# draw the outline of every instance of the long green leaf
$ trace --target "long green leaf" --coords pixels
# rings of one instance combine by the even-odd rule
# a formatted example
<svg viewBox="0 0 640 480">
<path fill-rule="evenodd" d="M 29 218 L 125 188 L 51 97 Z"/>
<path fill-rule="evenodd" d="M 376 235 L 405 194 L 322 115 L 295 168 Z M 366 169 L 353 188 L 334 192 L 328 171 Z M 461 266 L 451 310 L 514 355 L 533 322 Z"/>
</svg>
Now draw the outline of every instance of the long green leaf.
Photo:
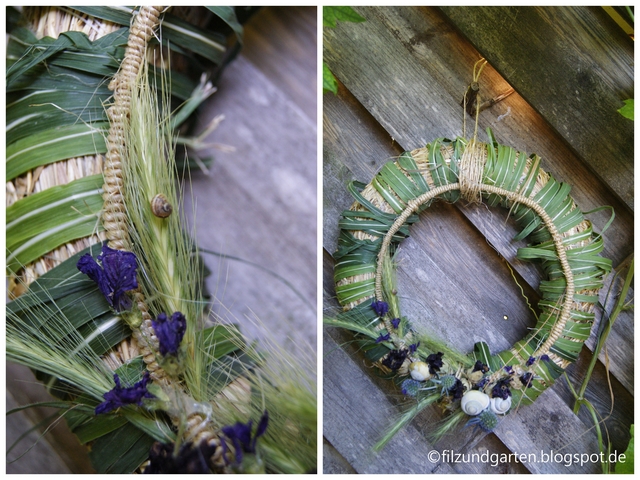
<svg viewBox="0 0 640 480">
<path fill-rule="evenodd" d="M 104 135 L 106 124 L 99 123 L 92 125 L 78 124 L 46 130 L 17 141 L 7 147 L 6 166 L 7 180 L 10 180 L 34 168 L 65 159 L 105 153 L 106 149 Z"/>
<path fill-rule="evenodd" d="M 114 431 L 97 439 L 93 444 L 89 455 L 93 465 L 97 472 L 101 474 L 128 474 L 136 470 L 148 457 L 149 451 L 154 441 L 155 440 L 131 424 L 128 423 Z"/>
<path fill-rule="evenodd" d="M 6 242 L 8 250 L 12 250 L 26 240 L 45 231 L 79 216 L 95 216 L 102 206 L 102 193 L 103 175 L 93 175 L 84 177 L 64 185 L 53 187 L 24 198 L 7 208 L 6 217 Z"/>
</svg>

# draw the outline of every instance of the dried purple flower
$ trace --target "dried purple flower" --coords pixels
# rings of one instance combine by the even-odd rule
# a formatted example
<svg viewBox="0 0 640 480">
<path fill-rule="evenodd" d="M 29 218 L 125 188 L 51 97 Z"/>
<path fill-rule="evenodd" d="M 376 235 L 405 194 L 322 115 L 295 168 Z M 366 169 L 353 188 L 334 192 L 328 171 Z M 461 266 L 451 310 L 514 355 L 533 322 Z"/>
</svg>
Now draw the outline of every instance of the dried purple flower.
<svg viewBox="0 0 640 480">
<path fill-rule="evenodd" d="M 426 362 L 429 366 L 429 370 L 432 375 L 436 374 L 440 369 L 443 365 L 442 358 L 444 354 L 441 352 L 437 352 L 439 353 L 431 354 L 426 358 Z"/>
<path fill-rule="evenodd" d="M 174 312 L 169 320 L 165 313 L 160 313 L 155 320 L 152 320 L 153 329 L 159 341 L 159 348 L 162 356 L 173 355 L 177 354 L 182 339 L 186 330 L 186 320 L 184 316 L 181 312 Z"/>
<path fill-rule="evenodd" d="M 409 349 L 410 353 L 415 353 L 415 352 L 418 348 L 419 347 L 421 342 L 416 343 L 418 344 L 413 344 L 409 345 Z"/>
<path fill-rule="evenodd" d="M 129 310 L 132 305 L 132 301 L 125 292 L 138 288 L 136 276 L 138 266 L 135 254 L 129 252 L 111 249 L 104 243 L 96 262 L 90 254 L 82 255 L 77 264 L 77 268 L 84 274 L 88 275 L 97 285 L 111 307 L 117 312 Z"/>
<path fill-rule="evenodd" d="M 526 362 L 526 366 L 532 366 L 535 361 L 535 357 L 531 356 L 530 356 L 528 360 Z"/>
<path fill-rule="evenodd" d="M 401 321 L 400 318 L 395 318 L 391 320 L 391 323 L 394 329 L 397 329 L 399 326 Z"/>
<path fill-rule="evenodd" d="M 233 426 L 227 426 L 222 428 L 223 434 L 232 442 L 235 452 L 235 464 L 239 464 L 242 462 L 243 454 L 255 454 L 257 439 L 265 433 L 268 425 L 268 414 L 265 410 L 257 427 L 255 436 L 251 435 L 252 425 L 252 420 L 245 424 L 238 422 Z M 223 437 L 222 443 L 226 456 L 227 446 Z"/>
<path fill-rule="evenodd" d="M 533 377 L 534 377 L 532 373 L 528 372 L 525 372 L 520 378 L 520 380 L 525 387 L 528 388 L 532 387 Z"/>
<path fill-rule="evenodd" d="M 391 336 L 390 333 L 385 333 L 387 334 L 382 334 L 377 338 L 375 342 L 377 343 L 381 343 L 390 340 Z"/>
<path fill-rule="evenodd" d="M 456 383 L 452 389 L 450 389 L 449 394 L 453 394 L 453 398 L 454 400 L 459 399 L 461 399 L 464 393 L 465 388 L 463 383 L 462 383 L 460 379 L 456 379 Z"/>
<path fill-rule="evenodd" d="M 386 366 L 392 370 L 396 370 L 400 368 L 406 359 L 408 354 L 406 350 L 391 350 L 384 358 L 381 363 Z"/>
<path fill-rule="evenodd" d="M 480 380 L 480 381 L 476 383 L 476 387 L 480 390 L 485 386 L 489 379 L 489 377 L 485 377 Z"/>
<path fill-rule="evenodd" d="M 511 378 L 507 377 L 498 381 L 494 386 L 492 390 L 492 398 L 501 398 L 505 400 L 510 396 L 511 396 L 511 392 L 509 387 Z"/>
<path fill-rule="evenodd" d="M 489 369 L 490 368 L 479 360 L 477 361 L 476 361 L 472 370 L 472 373 L 477 371 L 481 371 L 484 373 L 486 373 Z"/>
<path fill-rule="evenodd" d="M 371 304 L 371 306 L 375 312 L 377 316 L 381 317 L 385 315 L 389 310 L 389 306 L 386 302 L 382 301 L 378 301 L 374 300 Z"/>
<path fill-rule="evenodd" d="M 149 460 L 150 462 L 143 472 L 145 474 L 209 474 L 213 469 L 213 464 L 211 459 L 217 449 L 216 445 L 210 444 L 206 441 L 203 441 L 195 448 L 191 442 L 183 443 L 177 455 L 174 456 L 175 445 L 172 443 L 164 444 L 157 441 L 153 444 L 149 454 Z"/>
<path fill-rule="evenodd" d="M 546 354 L 544 354 L 540 356 L 540 360 L 543 361 L 547 362 L 550 361 L 550 357 Z"/>
<path fill-rule="evenodd" d="M 114 373 L 114 381 L 116 385 L 113 389 L 107 392 L 103 396 L 105 401 L 96 406 L 95 411 L 95 415 L 106 413 L 129 404 L 133 404 L 142 405 L 142 398 L 154 398 L 154 395 L 147 391 L 147 385 L 150 381 L 149 372 L 145 372 L 142 379 L 130 387 L 122 387 L 118 375 Z"/>
<path fill-rule="evenodd" d="M 509 375 L 512 375 L 514 372 L 513 367 L 509 366 L 510 365 L 506 365 L 505 364 L 504 369 Z"/>
</svg>

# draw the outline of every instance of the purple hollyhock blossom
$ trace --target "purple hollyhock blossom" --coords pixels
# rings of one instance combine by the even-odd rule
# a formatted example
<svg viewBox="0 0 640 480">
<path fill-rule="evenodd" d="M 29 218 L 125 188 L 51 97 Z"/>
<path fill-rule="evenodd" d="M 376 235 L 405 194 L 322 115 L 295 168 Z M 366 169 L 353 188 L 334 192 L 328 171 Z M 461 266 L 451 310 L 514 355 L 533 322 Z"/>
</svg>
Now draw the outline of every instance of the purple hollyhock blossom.
<svg viewBox="0 0 640 480">
<path fill-rule="evenodd" d="M 149 463 L 143 472 L 145 474 L 206 474 L 211 473 L 213 466 L 211 459 L 218 447 L 210 444 L 206 441 L 202 441 L 197 447 L 190 442 L 183 443 L 179 449 L 178 454 L 174 456 L 175 446 L 174 442 L 165 444 L 158 442 L 153 444 L 149 453 Z"/>
<path fill-rule="evenodd" d="M 382 301 L 378 301 L 374 300 L 371 304 L 371 306 L 374 310 L 377 315 L 377 316 L 381 317 L 385 315 L 389 310 L 389 306 L 386 302 Z"/>
<path fill-rule="evenodd" d="M 138 288 L 136 276 L 138 266 L 136 256 L 131 252 L 112 249 L 104 244 L 96 262 L 90 254 L 82 255 L 77 264 L 77 268 L 84 274 L 88 275 L 97 285 L 111 307 L 117 312 L 127 311 L 132 307 L 132 301 L 125 292 Z"/>
<path fill-rule="evenodd" d="M 441 352 L 439 352 L 434 354 L 430 354 L 426 359 L 426 363 L 428 364 L 430 373 L 433 375 L 437 373 L 443 365 L 442 358 L 444 354 Z"/>
<path fill-rule="evenodd" d="M 511 379 L 508 377 L 500 380 L 495 384 L 492 390 L 492 398 L 501 398 L 505 400 L 512 395 L 509 387 Z"/>
<path fill-rule="evenodd" d="M 155 320 L 152 320 L 152 325 L 159 342 L 159 349 L 162 356 L 173 355 L 177 355 L 181 340 L 184 336 L 186 329 L 186 320 L 184 316 L 181 312 L 174 312 L 169 320 L 165 313 L 160 313 Z"/>
<path fill-rule="evenodd" d="M 534 376 L 531 372 L 526 372 L 519 378 L 522 383 L 526 388 L 530 388 L 533 386 L 532 384 L 534 377 Z"/>
<path fill-rule="evenodd" d="M 252 436 L 252 420 L 245 424 L 238 422 L 233 426 L 226 426 L 222 428 L 222 433 L 232 442 L 235 452 L 235 463 L 238 464 L 242 463 L 243 454 L 255 454 L 257 439 L 265 433 L 268 425 L 268 412 L 265 410 L 258 424 L 255 436 Z M 224 438 L 221 438 L 222 442 L 226 457 L 227 446 Z"/>
<path fill-rule="evenodd" d="M 477 360 L 474 365 L 473 370 L 472 368 L 472 373 L 478 371 L 485 373 L 489 371 L 489 367 L 483 363 L 479 360 Z"/>
<path fill-rule="evenodd" d="M 142 398 L 154 398 L 154 395 L 147 391 L 147 385 L 150 380 L 149 372 L 145 372 L 142 379 L 130 387 L 122 387 L 118 375 L 114 373 L 114 381 L 116 385 L 113 389 L 107 392 L 103 396 L 105 401 L 96 406 L 95 411 L 95 415 L 106 413 L 129 404 L 142 405 Z"/>
<path fill-rule="evenodd" d="M 406 359 L 408 354 L 407 350 L 391 350 L 384 358 L 381 363 L 386 366 L 392 370 L 396 370 L 400 368 Z"/>
<path fill-rule="evenodd" d="M 399 326 L 401 321 L 400 318 L 395 318 L 391 320 L 391 323 L 394 329 L 397 329 Z"/>
<path fill-rule="evenodd" d="M 390 333 L 385 333 L 387 334 L 382 334 L 377 338 L 375 342 L 378 343 L 382 343 L 382 342 L 390 340 L 391 336 L 390 337 Z"/>
<path fill-rule="evenodd" d="M 483 388 L 489 380 L 489 377 L 483 377 L 476 385 L 476 387 L 480 390 L 484 389 Z"/>
</svg>

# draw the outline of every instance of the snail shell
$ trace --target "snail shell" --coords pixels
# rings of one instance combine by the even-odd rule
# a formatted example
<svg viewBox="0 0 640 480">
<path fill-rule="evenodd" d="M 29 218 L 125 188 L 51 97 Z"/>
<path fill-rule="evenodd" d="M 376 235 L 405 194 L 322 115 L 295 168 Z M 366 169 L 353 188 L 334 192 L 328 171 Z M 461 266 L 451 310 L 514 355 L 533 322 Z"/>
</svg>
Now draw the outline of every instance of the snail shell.
<svg viewBox="0 0 640 480">
<path fill-rule="evenodd" d="M 506 400 L 498 397 L 493 399 L 492 397 L 490 407 L 493 412 L 497 414 L 502 415 L 506 414 L 510 408 L 512 403 L 512 397 L 508 396 Z"/>
<path fill-rule="evenodd" d="M 427 362 L 417 361 L 413 362 L 409 365 L 409 370 L 411 377 L 415 380 L 419 381 L 423 381 L 428 380 L 431 376 Z"/>
<path fill-rule="evenodd" d="M 158 217 L 163 218 L 170 216 L 173 210 L 172 206 L 169 202 L 164 194 L 157 194 L 151 201 L 151 209 L 153 214 Z"/>
<path fill-rule="evenodd" d="M 491 402 L 491 401 L 488 395 L 478 390 L 466 391 L 461 400 L 461 408 L 466 414 L 474 416 L 479 414 L 488 408 Z"/>
</svg>

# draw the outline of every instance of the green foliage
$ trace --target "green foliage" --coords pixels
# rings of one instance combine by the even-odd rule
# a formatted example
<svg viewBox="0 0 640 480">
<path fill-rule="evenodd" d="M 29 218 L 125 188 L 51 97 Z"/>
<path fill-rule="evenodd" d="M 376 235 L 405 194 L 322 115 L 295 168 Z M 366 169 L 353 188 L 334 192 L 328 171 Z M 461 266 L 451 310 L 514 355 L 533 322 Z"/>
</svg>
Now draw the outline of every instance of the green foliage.
<svg viewBox="0 0 640 480">
<path fill-rule="evenodd" d="M 350 22 L 357 23 L 366 21 L 366 19 L 360 16 L 352 7 L 346 6 L 323 6 L 323 27 L 334 28 L 337 24 L 338 21 Z M 330 92 L 337 94 L 338 88 L 336 79 L 330 70 L 329 66 L 323 62 L 323 93 Z"/>
<path fill-rule="evenodd" d="M 323 26 L 332 28 L 336 26 L 337 21 L 352 22 L 357 23 L 366 21 L 366 19 L 360 16 L 352 7 L 346 6 L 323 6 Z"/>
<path fill-rule="evenodd" d="M 634 474 L 634 425 L 632 425 L 630 430 L 631 436 L 628 446 L 625 452 L 625 461 L 616 463 L 615 468 L 615 473 L 620 474 Z"/>
<path fill-rule="evenodd" d="M 626 99 L 628 100 L 624 100 L 625 105 L 619 109 L 618 110 L 619 113 L 626 118 L 631 119 L 629 120 L 634 120 L 634 99 Z"/>
<path fill-rule="evenodd" d="M 331 92 L 337 95 L 338 89 L 338 85 L 336 79 L 330 70 L 327 64 L 323 62 L 323 93 Z"/>
</svg>

